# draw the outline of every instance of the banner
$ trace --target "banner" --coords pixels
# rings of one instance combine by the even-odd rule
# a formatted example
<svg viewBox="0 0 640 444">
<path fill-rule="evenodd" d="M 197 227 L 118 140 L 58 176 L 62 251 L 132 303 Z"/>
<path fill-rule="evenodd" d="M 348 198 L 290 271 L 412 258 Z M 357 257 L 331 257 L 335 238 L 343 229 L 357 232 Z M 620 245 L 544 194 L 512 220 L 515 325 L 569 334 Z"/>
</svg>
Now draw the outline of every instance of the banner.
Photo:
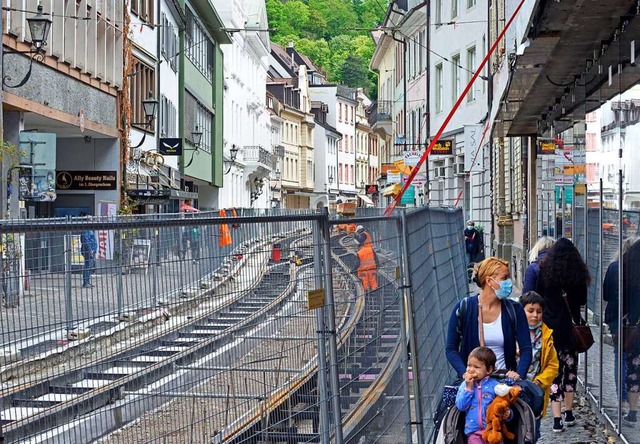
<svg viewBox="0 0 640 444">
<path fill-rule="evenodd" d="M 393 171 L 388 171 L 387 174 L 387 184 L 401 183 L 402 175 L 401 173 L 396 171 L 392 172 Z"/>
<path fill-rule="evenodd" d="M 483 156 L 480 145 L 483 127 L 480 123 L 473 125 L 464 125 L 464 168 L 466 172 L 473 171 L 471 170 L 478 171 L 482 170 Z"/>
</svg>

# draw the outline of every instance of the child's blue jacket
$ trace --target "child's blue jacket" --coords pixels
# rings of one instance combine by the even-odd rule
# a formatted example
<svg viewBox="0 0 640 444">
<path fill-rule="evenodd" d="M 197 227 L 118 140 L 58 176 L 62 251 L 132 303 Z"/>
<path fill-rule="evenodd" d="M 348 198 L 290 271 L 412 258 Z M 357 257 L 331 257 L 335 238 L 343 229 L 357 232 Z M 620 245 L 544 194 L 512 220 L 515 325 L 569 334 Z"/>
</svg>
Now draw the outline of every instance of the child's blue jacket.
<svg viewBox="0 0 640 444">
<path fill-rule="evenodd" d="M 463 381 L 458 390 L 455 403 L 456 407 L 460 410 L 466 413 L 465 426 L 464 435 L 469 435 L 474 432 L 486 429 L 486 412 L 489 405 L 496 396 L 494 390 L 495 386 L 499 383 L 496 379 L 487 376 L 481 382 L 474 382 L 474 389 L 470 391 L 466 387 L 466 383 Z"/>
</svg>

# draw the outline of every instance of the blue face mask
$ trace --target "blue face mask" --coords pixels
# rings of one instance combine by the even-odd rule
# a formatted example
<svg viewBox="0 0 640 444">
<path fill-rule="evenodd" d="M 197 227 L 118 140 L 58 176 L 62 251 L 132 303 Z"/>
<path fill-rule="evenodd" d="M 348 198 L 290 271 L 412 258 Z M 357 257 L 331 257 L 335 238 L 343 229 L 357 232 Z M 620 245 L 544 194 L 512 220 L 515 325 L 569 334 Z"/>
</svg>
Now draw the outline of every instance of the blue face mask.
<svg viewBox="0 0 640 444">
<path fill-rule="evenodd" d="M 529 329 L 533 331 L 534 330 L 536 330 L 541 327 L 542 323 L 542 321 L 537 324 L 532 326 L 533 325 L 529 325 Z"/>
<path fill-rule="evenodd" d="M 494 290 L 496 295 L 499 299 L 505 299 L 509 297 L 512 292 L 513 286 L 512 280 L 509 278 L 505 280 L 500 282 L 499 282 L 494 279 L 494 281 L 500 285 L 499 289 Z"/>
</svg>

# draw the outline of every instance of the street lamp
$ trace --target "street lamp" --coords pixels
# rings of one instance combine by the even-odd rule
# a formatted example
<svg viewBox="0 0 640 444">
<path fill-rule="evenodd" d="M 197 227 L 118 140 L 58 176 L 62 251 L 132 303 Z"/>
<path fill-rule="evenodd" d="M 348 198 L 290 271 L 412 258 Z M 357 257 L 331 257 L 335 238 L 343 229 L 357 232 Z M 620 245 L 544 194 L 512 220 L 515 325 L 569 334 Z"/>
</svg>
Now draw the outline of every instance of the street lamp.
<svg viewBox="0 0 640 444">
<path fill-rule="evenodd" d="M 192 151 L 192 154 L 190 160 L 183 168 L 188 168 L 192 163 L 194 159 L 194 155 L 197 154 L 199 155 L 199 149 L 202 141 L 203 133 L 197 124 L 194 129 L 191 133 L 191 140 L 195 148 L 191 149 L 185 149 L 182 151 Z"/>
<path fill-rule="evenodd" d="M 253 182 L 253 190 L 250 195 L 251 203 L 253 206 L 253 202 L 258 199 L 259 196 L 263 194 L 264 179 L 262 178 L 258 178 L 256 177 Z"/>
<path fill-rule="evenodd" d="M 142 100 L 142 105 L 145 118 L 145 122 L 131 122 L 131 125 L 136 125 L 145 127 L 150 126 L 155 116 L 157 108 L 158 102 L 154 97 L 152 91 L 149 91 L 148 94 L 147 99 Z M 145 131 L 141 140 L 138 144 L 130 149 L 135 149 L 141 147 L 145 141 L 147 132 Z"/>
<path fill-rule="evenodd" d="M 228 161 L 224 161 L 224 162 L 229 164 L 228 168 L 227 169 L 224 173 L 225 175 L 229 173 L 232 167 L 235 163 L 239 149 L 235 144 L 232 144 L 231 148 L 230 149 L 230 160 Z"/>
<path fill-rule="evenodd" d="M 37 8 L 37 12 L 35 16 L 26 19 L 30 31 L 31 39 L 31 45 L 35 49 L 27 51 L 7 50 L 2 52 L 3 62 L 2 66 L 4 67 L 4 56 L 6 53 L 13 54 L 32 54 L 29 64 L 29 68 L 23 79 L 16 84 L 13 85 L 6 83 L 11 81 L 10 75 L 3 75 L 2 81 L 2 85 L 7 88 L 18 88 L 24 85 L 29 79 L 32 73 L 33 61 L 35 59 L 42 61 L 44 58 L 43 50 L 47 43 L 49 33 L 52 23 L 51 19 L 43 14 L 43 7 L 40 3 Z"/>
</svg>

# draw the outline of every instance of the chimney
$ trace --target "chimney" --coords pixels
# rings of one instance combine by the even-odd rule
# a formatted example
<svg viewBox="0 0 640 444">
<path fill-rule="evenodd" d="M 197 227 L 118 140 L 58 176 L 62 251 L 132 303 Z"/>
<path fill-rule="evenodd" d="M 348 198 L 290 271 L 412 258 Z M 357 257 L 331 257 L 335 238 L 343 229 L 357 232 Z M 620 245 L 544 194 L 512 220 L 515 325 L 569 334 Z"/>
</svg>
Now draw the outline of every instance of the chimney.
<svg viewBox="0 0 640 444">
<path fill-rule="evenodd" d="M 290 68 L 295 71 L 295 62 L 294 49 L 294 45 L 293 41 L 290 41 L 286 49 L 287 54 L 290 56 Z"/>
</svg>

